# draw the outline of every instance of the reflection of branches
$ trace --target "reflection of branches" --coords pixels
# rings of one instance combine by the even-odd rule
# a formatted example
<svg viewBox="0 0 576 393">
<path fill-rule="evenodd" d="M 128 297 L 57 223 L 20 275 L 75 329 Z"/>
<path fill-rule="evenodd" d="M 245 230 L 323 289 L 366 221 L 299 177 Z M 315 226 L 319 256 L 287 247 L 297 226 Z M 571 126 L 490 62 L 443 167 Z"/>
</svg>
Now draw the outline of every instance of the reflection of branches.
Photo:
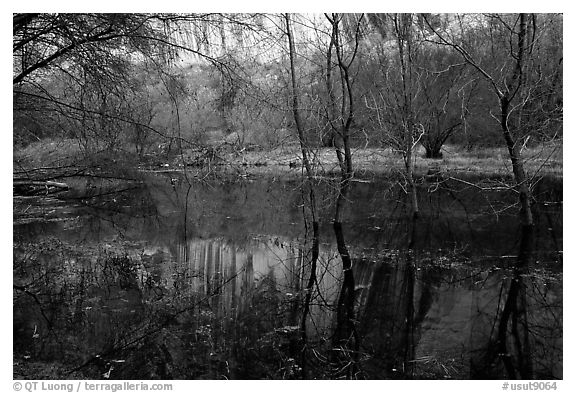
<svg viewBox="0 0 576 393">
<path fill-rule="evenodd" d="M 521 276 L 516 272 L 513 278 L 501 316 L 497 331 L 497 342 L 499 355 L 505 367 L 510 378 L 516 379 L 516 367 L 518 367 L 520 375 L 523 379 L 528 379 L 532 377 L 532 373 L 530 361 L 531 355 L 529 352 L 527 330 L 526 311 L 524 307 L 519 308 L 518 299 L 521 303 L 525 303 L 525 292 L 522 290 L 523 284 Z M 508 347 L 508 326 L 511 322 L 511 333 L 514 340 L 513 346 L 516 350 L 517 360 L 519 364 L 514 364 L 514 359 Z M 522 341 L 519 336 L 518 323 L 518 317 L 523 318 L 524 336 Z M 524 295 L 519 299 L 520 294 Z M 525 349 L 529 353 L 524 353 Z"/>
<path fill-rule="evenodd" d="M 352 261 L 345 240 L 341 222 L 335 221 L 333 226 L 336 237 L 338 251 L 342 261 L 343 279 L 341 288 L 337 303 L 336 314 L 336 321 L 337 325 L 333 337 L 333 346 L 341 348 L 344 358 L 350 354 L 348 363 L 337 373 L 342 373 L 345 369 L 347 376 L 352 377 L 356 372 L 356 365 L 358 358 L 358 349 L 360 345 L 360 339 L 356 330 L 355 323 L 355 313 L 354 309 L 355 303 L 355 281 L 352 266 Z M 342 361 L 342 357 L 338 356 L 339 360 Z M 348 350 L 352 347 L 352 351 Z"/>
<path fill-rule="evenodd" d="M 30 291 L 27 286 L 25 286 L 13 284 L 13 289 L 20 291 L 31 297 L 38 306 L 41 314 L 44 319 L 46 322 L 49 330 L 53 332 L 53 324 L 52 320 L 49 319 L 46 314 L 45 314 L 43 305 L 38 298 L 38 297 L 35 293 Z"/>
<path fill-rule="evenodd" d="M 320 289 L 320 284 L 324 279 L 325 274 L 329 274 L 333 276 L 332 273 L 329 268 L 330 261 L 329 259 L 326 263 L 325 268 L 321 275 L 316 277 L 316 287 Z M 327 300 L 319 289 L 318 292 L 318 296 L 322 301 L 321 305 L 326 308 L 329 309 L 333 307 Z"/>
<path fill-rule="evenodd" d="M 89 359 L 82 364 L 68 371 L 69 375 L 82 369 L 96 362 L 103 357 L 106 357 L 132 346 L 158 333 L 175 321 L 178 316 L 190 312 L 200 305 L 206 302 L 211 298 L 219 295 L 222 289 L 230 282 L 236 279 L 244 270 L 243 268 L 216 287 L 212 289 L 211 293 L 196 301 L 193 304 L 183 308 L 165 316 L 163 320 L 156 326 L 151 326 L 153 322 L 149 322 L 148 325 L 140 327 L 131 332 L 133 334 L 143 330 L 145 331 L 138 336 L 119 345 L 94 356 Z"/>
<path fill-rule="evenodd" d="M 529 264 L 532 259 L 533 231 L 529 228 L 523 227 L 519 250 L 510 283 L 506 290 L 506 284 L 502 282 L 494 320 L 486 354 L 487 358 L 482 361 L 492 367 L 496 358 L 500 359 L 508 378 L 514 378 L 531 379 L 540 374 L 550 371 L 547 367 L 556 366 L 548 364 L 542 364 L 542 369 L 534 362 L 538 352 L 551 344 L 550 340 L 556 340 L 558 336 L 543 334 L 543 329 L 556 329 L 548 323 L 542 326 L 533 322 L 537 314 L 539 318 L 552 317 L 557 327 L 560 323 L 540 290 L 537 283 L 533 281 L 534 292 L 543 300 L 543 313 L 529 312 L 529 307 L 533 307 L 538 302 L 534 298 L 529 296 L 526 278 L 529 273 Z M 490 377 L 491 373 L 484 376 Z"/>
<path fill-rule="evenodd" d="M 307 343 L 307 337 L 306 324 L 310 310 L 310 305 L 314 284 L 317 282 L 316 277 L 317 264 L 319 253 L 319 225 L 317 221 L 313 221 L 313 227 L 312 256 L 310 267 L 310 275 L 307 283 L 304 289 L 305 293 L 301 323 L 301 336 L 305 346 Z M 302 364 L 306 365 L 305 350 L 302 351 L 303 360 Z"/>
</svg>

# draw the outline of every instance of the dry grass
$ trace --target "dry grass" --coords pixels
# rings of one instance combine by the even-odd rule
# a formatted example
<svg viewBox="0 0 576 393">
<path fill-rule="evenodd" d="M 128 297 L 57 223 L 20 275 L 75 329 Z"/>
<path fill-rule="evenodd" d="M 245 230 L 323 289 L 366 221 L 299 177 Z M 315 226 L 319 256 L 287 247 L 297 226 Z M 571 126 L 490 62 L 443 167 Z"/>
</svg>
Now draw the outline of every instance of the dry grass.
<svg viewBox="0 0 576 393">
<path fill-rule="evenodd" d="M 413 378 L 420 379 L 462 379 L 466 378 L 465 368 L 462 359 L 454 358 L 439 358 L 429 355 L 431 356 L 423 356 L 409 362 L 413 368 L 412 370 L 413 374 Z"/>
<path fill-rule="evenodd" d="M 30 144 L 26 148 L 13 151 L 13 169 L 15 177 L 48 179 L 53 177 L 66 176 L 78 171 L 95 170 L 101 173 L 115 174 L 119 175 L 133 173 L 138 169 L 138 163 L 137 156 L 127 151 L 118 150 L 114 151 L 102 146 L 91 146 L 89 152 L 74 139 L 47 139 Z"/>
<path fill-rule="evenodd" d="M 431 168 L 453 174 L 471 174 L 508 177 L 512 175 L 512 169 L 507 150 L 503 148 L 491 148 L 481 149 L 470 152 L 456 146 L 447 146 L 444 150 L 443 159 L 426 159 L 422 148 L 418 149 L 415 165 L 415 174 L 419 176 L 426 174 Z M 227 162 L 233 162 L 237 160 L 241 163 L 256 167 L 249 172 L 293 173 L 301 168 L 301 155 L 298 146 L 291 145 L 282 147 L 269 151 L 254 151 L 245 153 L 237 157 L 227 157 Z M 389 149 L 366 148 L 353 150 L 353 160 L 356 172 L 361 178 L 363 174 L 387 174 L 403 171 L 403 164 L 402 155 Z M 558 177 L 562 177 L 562 145 L 542 145 L 525 149 L 523 153 L 526 161 L 525 166 L 529 175 L 546 175 Z M 329 148 L 322 148 L 314 151 L 313 155 L 316 171 L 320 174 L 338 172 L 337 160 L 334 150 Z"/>
<path fill-rule="evenodd" d="M 444 146 L 442 159 L 424 159 L 424 149 L 420 147 L 416 151 L 415 175 L 420 176 L 427 174 L 430 169 L 454 175 L 460 174 L 509 177 L 513 174 L 507 150 L 503 148 L 485 148 L 472 151 L 467 151 L 460 146 Z M 302 170 L 300 149 L 298 144 L 292 143 L 269 150 L 218 151 L 219 161 L 209 165 L 211 171 L 230 171 L 254 175 L 263 174 L 294 176 L 299 175 Z M 22 150 L 14 152 L 15 171 L 22 167 L 32 168 L 81 164 L 86 161 L 86 157 L 78 143 L 70 139 L 64 140 L 46 140 L 32 144 Z M 390 149 L 369 148 L 353 150 L 353 159 L 356 175 L 360 178 L 375 175 L 387 175 L 402 173 L 404 164 L 401 154 Z M 530 147 L 522 150 L 526 161 L 525 167 L 529 175 L 546 175 L 562 178 L 562 143 L 555 143 Z M 334 174 L 339 172 L 336 155 L 333 148 L 319 148 L 312 151 L 315 172 L 318 176 Z M 183 166 L 181 157 L 176 157 L 169 163 L 164 156 L 157 159 L 169 171 L 181 169 Z"/>
<path fill-rule="evenodd" d="M 44 140 L 32 143 L 25 148 L 13 151 L 13 156 L 15 164 L 15 170 L 18 170 L 20 166 L 30 168 L 72 165 L 81 160 L 81 147 L 74 139 L 45 139 Z"/>
</svg>

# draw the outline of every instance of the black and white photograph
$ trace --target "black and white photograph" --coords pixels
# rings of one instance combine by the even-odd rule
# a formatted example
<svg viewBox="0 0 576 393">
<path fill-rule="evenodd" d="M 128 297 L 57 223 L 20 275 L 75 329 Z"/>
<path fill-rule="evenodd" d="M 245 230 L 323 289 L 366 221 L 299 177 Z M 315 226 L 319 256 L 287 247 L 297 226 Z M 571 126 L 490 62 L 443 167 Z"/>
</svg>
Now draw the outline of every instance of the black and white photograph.
<svg viewBox="0 0 576 393">
<path fill-rule="evenodd" d="M 12 304 L 12 391 L 103 391 L 109 382 L 124 381 L 123 390 L 173 390 L 165 381 L 220 380 L 461 380 L 497 380 L 492 390 L 560 390 L 564 377 L 563 216 L 563 12 L 368 12 L 379 8 L 355 6 L 353 12 L 330 12 L 330 3 L 311 11 L 239 12 L 197 12 L 191 2 L 186 12 L 59 12 L 12 12 L 12 161 Z"/>
</svg>

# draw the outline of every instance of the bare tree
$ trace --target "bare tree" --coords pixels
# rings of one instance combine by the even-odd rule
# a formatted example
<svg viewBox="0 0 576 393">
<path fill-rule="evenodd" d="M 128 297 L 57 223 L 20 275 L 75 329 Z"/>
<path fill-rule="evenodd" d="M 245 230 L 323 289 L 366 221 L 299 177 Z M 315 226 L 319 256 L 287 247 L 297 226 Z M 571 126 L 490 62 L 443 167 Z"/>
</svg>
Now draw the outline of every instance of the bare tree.
<svg viewBox="0 0 576 393">
<path fill-rule="evenodd" d="M 331 25 L 331 35 L 326 54 L 327 61 L 326 80 L 329 101 L 328 106 L 329 121 L 333 134 L 334 146 L 340 169 L 341 179 L 335 214 L 335 223 L 341 223 L 343 204 L 347 197 L 352 179 L 354 174 L 350 141 L 350 131 L 355 117 L 356 107 L 351 69 L 358 53 L 360 43 L 362 22 L 364 15 L 354 16 L 352 39 L 350 43 L 344 41 L 342 26 L 344 18 L 344 14 L 324 14 Z M 338 83 L 334 84 L 332 71 L 335 67 L 338 71 Z M 335 91 L 335 86 L 339 87 L 341 93 L 337 95 Z M 344 52 L 349 47 L 349 53 Z"/>
<path fill-rule="evenodd" d="M 407 184 L 411 207 L 411 216 L 415 218 L 419 216 L 419 209 L 416 184 L 414 180 L 415 148 L 424 134 L 424 126 L 416 119 L 416 101 L 421 94 L 420 81 L 423 72 L 417 69 L 415 59 L 418 48 L 415 41 L 414 20 L 415 16 L 411 14 L 369 14 L 369 20 L 377 29 L 382 39 L 386 40 L 391 32 L 391 39 L 395 47 L 393 53 L 396 61 L 388 61 L 390 50 L 381 50 L 379 55 L 380 67 L 380 72 L 383 82 L 382 91 L 377 96 L 373 96 L 371 101 L 366 99 L 366 106 L 374 111 L 377 125 L 383 130 L 383 142 L 402 154 L 404 165 L 404 175 Z"/>
<path fill-rule="evenodd" d="M 537 19 L 535 15 L 522 13 L 511 15 L 488 15 L 476 17 L 475 23 L 467 23 L 466 26 L 474 26 L 478 29 L 489 29 L 490 41 L 483 43 L 492 54 L 497 53 L 490 58 L 481 55 L 482 46 L 478 41 L 474 41 L 475 47 L 465 40 L 474 32 L 462 31 L 466 19 L 473 18 L 468 15 L 457 15 L 453 24 L 449 24 L 442 30 L 434 26 L 426 19 L 427 25 L 434 34 L 435 43 L 450 47 L 459 54 L 464 61 L 473 67 L 476 71 L 488 84 L 498 104 L 498 115 L 494 117 L 499 123 L 504 142 L 508 151 L 521 210 L 521 221 L 524 226 L 533 227 L 534 221 L 531 206 L 531 181 L 525 170 L 525 159 L 522 151 L 530 136 L 523 114 L 532 100 L 539 83 L 534 65 L 534 49 L 539 39 Z M 455 26 L 461 26 L 460 36 L 450 32 L 456 30 Z"/>
<path fill-rule="evenodd" d="M 14 14 L 13 19 L 13 57 L 14 113 L 27 109 L 19 103 L 48 101 L 43 107 L 48 111 L 57 111 L 61 117 L 76 122 L 79 118 L 101 123 L 105 128 L 122 130 L 136 126 L 142 130 L 164 134 L 161 130 L 152 128 L 147 118 L 141 121 L 131 116 L 134 108 L 120 109 L 130 104 L 129 96 L 133 93 L 137 83 L 135 75 L 147 72 L 164 81 L 168 91 L 178 83 L 176 73 L 169 71 L 176 69 L 176 60 L 185 58 L 194 62 L 212 64 L 223 76 L 224 82 L 241 78 L 234 74 L 235 65 L 233 59 L 222 55 L 226 47 L 216 53 L 206 48 L 208 38 L 194 34 L 198 29 L 219 31 L 223 19 L 229 27 L 238 24 L 251 29 L 251 15 L 175 14 Z M 229 107 L 234 98 L 232 89 L 227 89 L 222 93 L 221 106 Z M 167 135 L 177 141 L 181 136 Z M 71 86 L 62 86 L 65 81 Z"/>
<path fill-rule="evenodd" d="M 330 39 L 326 54 L 327 65 L 326 70 L 326 83 L 328 94 L 328 118 L 333 135 L 334 146 L 340 169 L 340 179 L 335 209 L 333 226 L 336 238 L 338 252 L 342 261 L 343 281 L 337 304 L 337 328 L 334 335 L 334 345 L 353 348 L 352 362 L 344 367 L 350 377 L 354 376 L 360 341 L 354 324 L 355 282 L 352 266 L 352 259 L 345 240 L 342 222 L 343 210 L 349 194 L 354 174 L 350 141 L 351 128 L 356 115 L 356 104 L 354 90 L 354 82 L 351 68 L 357 58 L 360 45 L 364 14 L 356 15 L 333 14 L 324 14 L 331 27 Z M 333 80 L 333 67 L 338 71 L 337 84 Z M 335 86 L 339 87 L 339 95 L 335 90 Z M 350 34 L 344 35 L 345 30 Z M 348 43 L 344 40 L 348 36 Z"/>
<path fill-rule="evenodd" d="M 304 344 L 306 344 L 307 333 L 306 332 L 306 324 L 308 316 L 312 294 L 313 287 L 316 282 L 317 261 L 319 256 L 319 226 L 316 205 L 316 198 L 314 188 L 314 175 L 310 158 L 310 147 L 307 141 L 304 131 L 304 126 L 300 115 L 299 104 L 299 89 L 295 63 L 296 53 L 292 31 L 290 14 L 286 13 L 284 16 L 290 61 L 291 88 L 292 98 L 292 107 L 294 119 L 296 125 L 301 151 L 303 164 L 306 172 L 306 187 L 308 188 L 310 203 L 310 210 L 312 218 L 313 230 L 312 259 L 311 258 L 310 275 L 306 287 L 306 296 L 304 302 L 304 307 L 301 326 L 301 332 Z M 304 350 L 302 354 L 303 358 L 302 364 L 306 366 L 305 354 Z"/>
<path fill-rule="evenodd" d="M 428 43 L 428 47 L 424 45 L 418 58 L 417 67 L 422 74 L 419 83 L 421 93 L 415 103 L 416 111 L 416 117 L 423 126 L 424 134 L 420 141 L 425 150 L 426 158 L 442 158 L 442 148 L 449 138 L 464 127 L 469 113 L 470 102 L 477 90 L 478 80 L 470 76 L 469 68 L 465 62 L 461 62 L 450 50 Z"/>
</svg>

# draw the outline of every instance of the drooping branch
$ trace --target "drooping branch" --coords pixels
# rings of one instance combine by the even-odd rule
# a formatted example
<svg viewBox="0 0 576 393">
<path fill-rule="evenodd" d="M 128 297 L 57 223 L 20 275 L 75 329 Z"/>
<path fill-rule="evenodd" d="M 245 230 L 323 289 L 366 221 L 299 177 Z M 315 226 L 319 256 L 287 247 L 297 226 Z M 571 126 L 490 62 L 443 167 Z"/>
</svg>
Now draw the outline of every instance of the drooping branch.
<svg viewBox="0 0 576 393">
<path fill-rule="evenodd" d="M 86 113 L 129 124 L 136 125 L 163 137 L 169 139 L 179 140 L 188 144 L 194 144 L 190 141 L 179 137 L 168 136 L 149 125 L 135 121 L 136 120 L 110 114 L 105 112 L 88 109 L 84 107 L 78 107 L 71 104 L 60 101 L 53 97 L 48 97 L 27 92 L 21 91 L 17 93 L 38 99 L 47 101 L 66 108 L 82 113 Z"/>
<path fill-rule="evenodd" d="M 193 48 L 189 45 L 178 40 L 178 25 L 185 23 L 191 24 L 214 23 L 208 15 L 173 16 L 162 14 L 58 14 L 54 15 L 40 14 L 18 14 L 13 17 L 14 28 L 13 49 L 14 55 L 22 57 L 21 68 L 13 76 L 13 85 L 22 82 L 40 69 L 46 69 L 64 59 L 74 62 L 95 48 L 91 44 L 112 54 L 120 49 L 128 54 L 135 52 L 145 55 L 155 46 L 161 51 L 179 51 L 193 54 L 214 64 L 222 69 L 226 69 L 226 63 L 209 54 Z M 37 60 L 32 58 L 38 56 Z"/>
</svg>

